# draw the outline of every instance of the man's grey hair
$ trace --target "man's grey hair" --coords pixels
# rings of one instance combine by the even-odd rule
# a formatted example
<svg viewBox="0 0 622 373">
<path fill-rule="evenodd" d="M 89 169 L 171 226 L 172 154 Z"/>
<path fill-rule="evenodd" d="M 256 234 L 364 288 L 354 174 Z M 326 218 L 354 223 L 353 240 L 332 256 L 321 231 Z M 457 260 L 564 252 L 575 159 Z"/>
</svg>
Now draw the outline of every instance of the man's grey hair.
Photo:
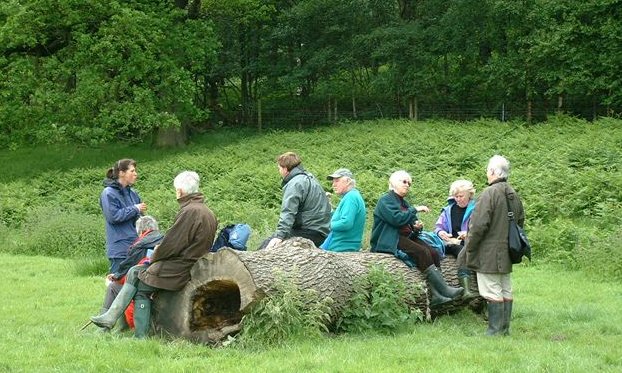
<svg viewBox="0 0 622 373">
<path fill-rule="evenodd" d="M 199 175 L 193 171 L 183 171 L 175 177 L 174 182 L 174 187 L 183 191 L 184 195 L 185 194 L 197 193 L 199 191 L 200 179 Z"/>
<path fill-rule="evenodd" d="M 502 178 L 506 179 L 509 177 L 510 169 L 510 164 L 508 160 L 504 157 L 499 155 L 495 155 L 489 159 L 489 163 L 488 161 L 487 171 L 489 171 L 498 178 Z"/>
<path fill-rule="evenodd" d="M 412 182 L 412 178 L 410 174 L 404 170 L 400 170 L 393 173 L 392 173 L 389 179 L 389 190 L 393 190 L 393 191 L 402 184 L 403 184 L 403 181 L 407 181 Z"/>
<path fill-rule="evenodd" d="M 136 231 L 139 235 L 144 232 L 149 231 L 147 230 L 157 231 L 159 230 L 158 223 L 155 218 L 149 215 L 147 215 L 140 217 L 136 222 Z"/>
<path fill-rule="evenodd" d="M 353 178 L 349 178 L 351 177 L 343 176 L 345 177 L 341 177 L 346 180 L 346 182 L 351 188 L 355 188 L 356 186 L 356 180 Z"/>
</svg>

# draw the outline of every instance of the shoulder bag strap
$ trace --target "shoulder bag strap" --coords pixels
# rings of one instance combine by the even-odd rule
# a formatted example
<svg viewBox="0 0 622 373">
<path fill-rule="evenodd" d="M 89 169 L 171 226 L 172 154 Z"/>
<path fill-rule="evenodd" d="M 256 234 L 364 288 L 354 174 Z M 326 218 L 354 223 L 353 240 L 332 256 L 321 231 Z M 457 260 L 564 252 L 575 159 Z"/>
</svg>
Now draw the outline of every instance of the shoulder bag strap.
<svg viewBox="0 0 622 373">
<path fill-rule="evenodd" d="M 506 196 L 506 200 L 508 211 L 508 219 L 509 221 L 513 221 L 514 219 L 514 213 L 511 207 L 507 193 L 504 195 Z"/>
</svg>

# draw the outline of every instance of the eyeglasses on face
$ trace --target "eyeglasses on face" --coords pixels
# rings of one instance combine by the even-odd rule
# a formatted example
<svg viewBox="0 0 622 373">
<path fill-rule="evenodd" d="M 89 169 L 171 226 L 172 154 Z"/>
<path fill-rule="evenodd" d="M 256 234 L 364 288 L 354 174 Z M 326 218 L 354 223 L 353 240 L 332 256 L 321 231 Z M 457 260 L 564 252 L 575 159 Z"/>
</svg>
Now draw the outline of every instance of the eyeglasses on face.
<svg viewBox="0 0 622 373">
<path fill-rule="evenodd" d="M 402 182 L 403 184 L 409 186 L 409 188 L 412 184 L 412 182 L 407 180 L 402 180 Z"/>
</svg>

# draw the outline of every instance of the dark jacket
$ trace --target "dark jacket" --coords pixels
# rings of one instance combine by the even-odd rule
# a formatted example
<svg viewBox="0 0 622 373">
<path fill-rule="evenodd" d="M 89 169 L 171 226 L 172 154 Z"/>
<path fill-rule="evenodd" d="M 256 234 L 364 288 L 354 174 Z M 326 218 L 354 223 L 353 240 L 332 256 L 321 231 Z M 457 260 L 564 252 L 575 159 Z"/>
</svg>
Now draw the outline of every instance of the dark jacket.
<svg viewBox="0 0 622 373">
<path fill-rule="evenodd" d="M 151 231 L 137 240 L 128 250 L 128 255 L 123 262 L 122 261 L 117 272 L 113 273 L 114 278 L 118 280 L 125 276 L 131 267 L 138 264 L 142 259 L 146 257 L 148 250 L 152 250 L 158 244 L 162 241 L 163 237 L 159 231 Z"/>
<path fill-rule="evenodd" d="M 522 203 L 517 193 L 503 178 L 491 183 L 479 196 L 472 216 L 465 245 L 467 266 L 477 272 L 493 274 L 506 274 L 512 272 L 512 265 L 508 252 L 508 210 L 506 200 L 506 194 L 514 211 L 516 222 L 522 227 L 524 223 L 525 216 Z"/>
<path fill-rule="evenodd" d="M 291 170 L 282 182 L 283 196 L 280 216 L 275 236 L 282 239 L 291 237 L 292 230 L 301 230 L 319 232 L 325 237 L 330 232 L 331 210 L 330 203 L 322 187 L 314 176 L 305 172 L 302 166 L 297 166 Z"/>
<path fill-rule="evenodd" d="M 134 205 L 141 203 L 141 200 L 137 193 L 130 187 L 122 187 L 117 180 L 109 179 L 104 179 L 104 185 L 105 187 L 100 196 L 100 205 L 105 218 L 106 243 L 107 255 L 108 258 L 125 258 L 129 248 L 137 238 L 137 234 L 135 228 L 135 223 L 140 215 L 138 208 Z"/>
<path fill-rule="evenodd" d="M 370 243 L 372 252 L 381 252 L 395 254 L 398 246 L 399 235 L 400 228 L 417 220 L 417 213 L 416 208 L 411 206 L 406 200 L 402 198 L 393 191 L 389 191 L 379 199 L 374 211 L 374 221 Z"/>
<path fill-rule="evenodd" d="M 218 223 L 212 211 L 205 205 L 203 196 L 200 192 L 184 196 L 179 199 L 180 209 L 173 225 L 167 232 L 161 243 L 154 252 L 148 269 L 139 275 L 140 280 L 153 287 L 174 291 L 182 289 L 190 279 L 190 271 L 192 267 L 199 258 L 208 253 L 213 243 Z"/>
</svg>

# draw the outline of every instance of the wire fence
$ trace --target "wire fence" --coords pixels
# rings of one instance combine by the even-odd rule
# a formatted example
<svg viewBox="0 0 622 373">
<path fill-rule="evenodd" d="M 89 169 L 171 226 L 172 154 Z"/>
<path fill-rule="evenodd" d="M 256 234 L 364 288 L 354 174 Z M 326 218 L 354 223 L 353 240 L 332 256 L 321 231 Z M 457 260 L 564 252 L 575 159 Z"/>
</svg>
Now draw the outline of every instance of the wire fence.
<svg viewBox="0 0 622 373">
<path fill-rule="evenodd" d="M 330 105 L 298 107 L 263 107 L 259 104 L 249 108 L 246 114 L 240 113 L 235 114 L 235 123 L 253 127 L 270 128 L 299 127 L 299 128 L 332 123 L 345 120 L 354 121 L 386 119 L 399 119 L 422 120 L 443 119 L 448 120 L 465 121 L 483 118 L 504 121 L 530 121 L 534 122 L 545 121 L 547 117 L 561 112 L 569 115 L 591 120 L 606 116 L 615 117 L 621 117 L 622 108 L 615 108 L 598 105 L 576 105 L 572 107 L 558 107 L 548 102 L 539 102 L 530 107 L 523 103 L 510 103 L 500 102 L 476 107 L 463 107 L 451 105 L 426 105 L 412 106 L 388 104 L 363 105 L 358 106 L 339 103 Z"/>
</svg>

